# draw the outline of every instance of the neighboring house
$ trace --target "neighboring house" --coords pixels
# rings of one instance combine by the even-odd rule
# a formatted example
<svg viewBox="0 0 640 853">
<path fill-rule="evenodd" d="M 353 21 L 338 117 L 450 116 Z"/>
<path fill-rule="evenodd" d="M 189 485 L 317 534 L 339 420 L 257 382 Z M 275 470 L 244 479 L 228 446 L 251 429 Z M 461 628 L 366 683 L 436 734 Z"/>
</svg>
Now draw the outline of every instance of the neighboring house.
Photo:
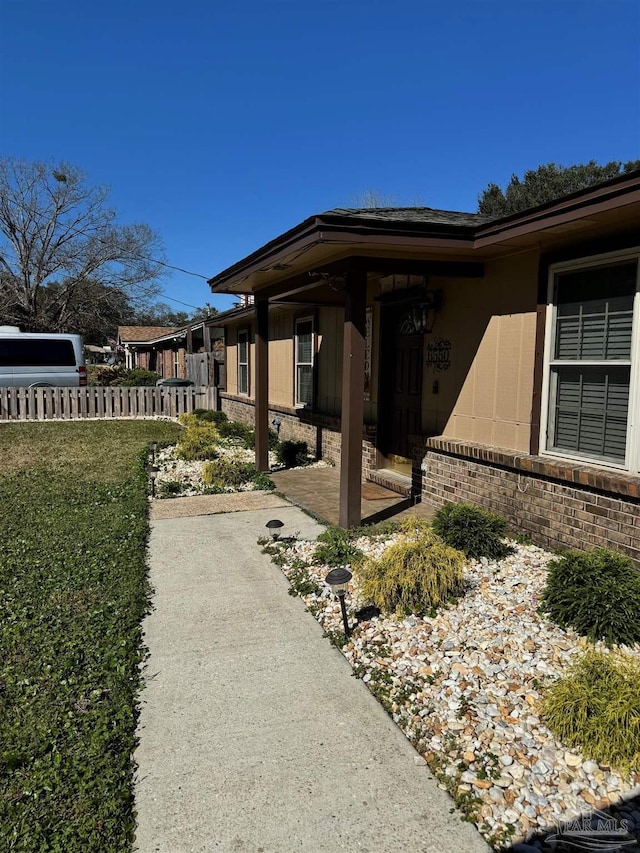
<svg viewBox="0 0 640 853">
<path fill-rule="evenodd" d="M 185 342 L 186 333 L 182 330 L 170 327 L 136 326 L 120 326 L 118 330 L 117 340 L 124 350 L 126 368 L 138 368 L 154 371 L 163 377 L 176 377 L 185 378 Z"/>
<path fill-rule="evenodd" d="M 447 500 L 470 501 L 498 510 L 541 543 L 554 547 L 607 544 L 640 559 L 640 172 L 636 171 L 536 208 L 493 221 L 479 215 L 421 208 L 334 210 L 310 218 L 209 280 L 213 292 L 253 296 L 256 302 L 216 321 L 227 329 L 227 386 L 221 405 L 232 417 L 257 424 L 256 463 L 267 469 L 269 421 L 279 419 L 281 437 L 307 440 L 311 449 L 341 465 L 340 521 L 343 526 L 359 524 L 362 475 L 390 485 L 405 482 L 424 501 L 436 507 Z"/>
<path fill-rule="evenodd" d="M 206 385 L 225 388 L 225 350 L 223 322 L 232 319 L 246 310 L 246 303 L 237 307 L 215 315 L 205 320 L 199 320 L 178 328 L 152 327 L 119 327 L 118 332 L 118 341 L 124 349 L 126 366 L 154 370 L 163 378 L 174 377 L 191 380 L 197 385 Z"/>
</svg>

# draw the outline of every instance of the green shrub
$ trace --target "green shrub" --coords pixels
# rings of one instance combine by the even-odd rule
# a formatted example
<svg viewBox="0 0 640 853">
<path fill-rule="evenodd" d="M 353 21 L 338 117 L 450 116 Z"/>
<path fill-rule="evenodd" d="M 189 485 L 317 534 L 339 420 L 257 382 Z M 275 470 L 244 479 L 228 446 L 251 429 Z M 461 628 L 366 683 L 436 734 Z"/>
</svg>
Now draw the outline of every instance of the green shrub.
<svg viewBox="0 0 640 853">
<path fill-rule="evenodd" d="M 221 437 L 234 440 L 247 449 L 254 449 L 255 445 L 255 432 L 253 428 L 243 423 L 239 422 L 226 420 L 221 422 L 218 427 Z"/>
<path fill-rule="evenodd" d="M 123 386 L 132 387 L 155 386 L 157 381 L 160 377 L 158 373 L 140 368 L 134 368 L 127 371 L 127 372 L 117 384 Z"/>
<path fill-rule="evenodd" d="M 173 497 L 179 495 L 187 488 L 186 484 L 180 481 L 160 481 L 157 486 L 157 495 L 160 497 Z"/>
<path fill-rule="evenodd" d="M 436 512 L 432 523 L 433 529 L 446 544 L 461 551 L 470 559 L 485 557 L 492 559 L 502 559 L 510 552 L 510 548 L 502 540 L 506 536 L 508 527 L 506 519 L 485 509 L 469 504 L 447 503 Z"/>
<path fill-rule="evenodd" d="M 596 549 L 588 553 L 569 551 L 549 564 L 547 583 L 542 595 L 540 609 L 563 628 L 571 627 L 582 635 L 593 641 L 604 640 L 607 645 L 617 643 L 631 646 L 640 642 L 640 575 L 629 558 L 619 553 L 606 549 Z"/>
<path fill-rule="evenodd" d="M 317 543 L 314 555 L 314 562 L 321 565 L 332 566 L 349 565 L 361 559 L 363 554 L 353 543 L 348 532 L 338 527 L 329 527 L 317 537 Z"/>
<path fill-rule="evenodd" d="M 271 490 L 275 489 L 275 485 L 267 473 L 259 471 L 256 471 L 251 481 L 253 483 L 255 490 Z"/>
<path fill-rule="evenodd" d="M 200 421 L 212 422 L 218 426 L 223 423 L 227 422 L 227 416 L 225 412 L 221 411 L 198 408 L 193 410 L 193 415 Z"/>
<path fill-rule="evenodd" d="M 308 448 L 306 442 L 300 441 L 285 440 L 278 443 L 275 449 L 276 458 L 279 464 L 283 465 L 287 468 L 295 467 L 304 465 L 308 463 Z"/>
<path fill-rule="evenodd" d="M 405 535 L 384 551 L 378 559 L 370 558 L 363 562 L 357 570 L 363 598 L 371 602 L 383 611 L 403 614 L 422 613 L 440 605 L 462 591 L 462 572 L 465 561 L 464 554 L 447 545 L 431 530 L 415 535 Z"/>
<path fill-rule="evenodd" d="M 217 458 L 220 436 L 216 427 L 213 423 L 199 422 L 192 423 L 188 421 L 189 424 L 179 438 L 176 450 L 177 457 L 189 461 L 213 459 Z M 193 418 L 193 415 L 183 415 L 182 419 Z"/>
<path fill-rule="evenodd" d="M 567 746 L 579 748 L 584 754 L 601 763 L 614 766 L 623 771 L 640 771 L 640 662 L 626 655 L 598 652 L 592 649 L 582 655 L 566 675 L 546 689 L 542 709 L 545 722 L 560 741 Z"/>
<path fill-rule="evenodd" d="M 157 381 L 160 377 L 158 373 L 138 368 L 129 369 L 122 365 L 91 365 L 91 370 L 88 372 L 90 385 L 101 386 L 139 387 L 148 386 L 155 386 Z"/>
<path fill-rule="evenodd" d="M 351 538 L 354 539 L 361 537 L 367 537 L 372 538 L 392 535 L 398 532 L 400 524 L 396 519 L 387 519 L 373 524 L 356 527 L 350 529 Z"/>
<path fill-rule="evenodd" d="M 223 456 L 207 463 L 203 466 L 202 475 L 203 482 L 207 485 L 212 485 L 230 488 L 237 488 L 253 480 L 259 472 L 257 470 L 254 464 L 235 457 Z"/>
</svg>

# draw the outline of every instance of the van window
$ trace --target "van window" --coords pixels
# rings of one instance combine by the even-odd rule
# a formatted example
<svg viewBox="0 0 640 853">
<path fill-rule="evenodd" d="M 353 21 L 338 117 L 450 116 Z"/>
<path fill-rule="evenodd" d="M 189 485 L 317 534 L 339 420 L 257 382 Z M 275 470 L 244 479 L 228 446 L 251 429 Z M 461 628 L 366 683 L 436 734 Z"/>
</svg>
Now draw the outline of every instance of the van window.
<svg viewBox="0 0 640 853">
<path fill-rule="evenodd" d="M 75 367 L 76 361 L 72 340 L 48 339 L 29 339 L 25 340 L 0 337 L 0 366 L 5 367 L 21 366 L 28 367 Z"/>
</svg>

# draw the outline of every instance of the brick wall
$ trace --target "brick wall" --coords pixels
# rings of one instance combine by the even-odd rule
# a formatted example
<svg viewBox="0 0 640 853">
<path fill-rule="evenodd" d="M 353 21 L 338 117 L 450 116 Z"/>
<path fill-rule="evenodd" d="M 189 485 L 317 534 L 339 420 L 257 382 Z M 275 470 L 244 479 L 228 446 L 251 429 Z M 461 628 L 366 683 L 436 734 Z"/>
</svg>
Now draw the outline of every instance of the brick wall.
<svg viewBox="0 0 640 853">
<path fill-rule="evenodd" d="M 270 425 L 275 418 L 280 420 L 280 440 L 305 441 L 311 453 L 318 458 L 333 462 L 336 466 L 340 464 L 341 444 L 340 420 L 329 416 L 278 406 L 269 408 L 269 419 Z M 221 407 L 230 420 L 238 421 L 254 426 L 254 401 L 224 393 L 220 393 Z M 370 471 L 376 469 L 376 460 L 375 427 L 368 425 L 364 427 L 362 452 L 363 478 Z"/>
<path fill-rule="evenodd" d="M 603 546 L 625 552 L 640 564 L 640 478 L 609 472 L 594 467 L 561 463 L 541 457 L 519 456 L 499 449 L 430 438 L 415 448 L 415 468 L 421 472 L 422 501 L 437 507 L 448 501 L 473 503 L 498 512 L 507 518 L 516 532 L 528 533 L 535 543 L 551 548 L 585 548 Z"/>
</svg>

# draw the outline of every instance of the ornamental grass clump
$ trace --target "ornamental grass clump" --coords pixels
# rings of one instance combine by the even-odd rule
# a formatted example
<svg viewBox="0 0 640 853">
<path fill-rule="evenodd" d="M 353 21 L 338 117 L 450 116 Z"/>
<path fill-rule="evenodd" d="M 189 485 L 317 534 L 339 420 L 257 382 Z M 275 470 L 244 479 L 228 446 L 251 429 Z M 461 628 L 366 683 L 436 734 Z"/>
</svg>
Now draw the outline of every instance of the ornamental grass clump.
<svg viewBox="0 0 640 853">
<path fill-rule="evenodd" d="M 227 489 L 238 489 L 251 483 L 254 489 L 267 490 L 273 489 L 274 485 L 268 475 L 258 471 L 254 464 L 245 460 L 240 456 L 222 456 L 217 459 L 204 463 L 202 470 L 202 479 L 206 486 L 222 490 Z"/>
<path fill-rule="evenodd" d="M 447 503 L 436 512 L 432 523 L 433 529 L 448 545 L 461 551 L 470 559 L 477 559 L 484 557 L 495 560 L 504 558 L 512 550 L 503 540 L 507 534 L 508 526 L 507 520 L 501 516 L 482 508 L 469 504 Z"/>
<path fill-rule="evenodd" d="M 462 573 L 465 562 L 464 554 L 446 544 L 432 531 L 418 529 L 418 533 L 403 533 L 398 541 L 385 550 L 379 558 L 370 558 L 361 564 L 357 570 L 362 597 L 384 611 L 404 615 L 431 611 L 462 592 Z"/>
<path fill-rule="evenodd" d="M 623 772 L 640 771 L 640 661 L 628 655 L 609 653 L 590 649 L 572 666 L 568 673 L 545 690 L 542 710 L 545 721 L 549 728 L 564 745 L 580 749 L 585 755 L 603 764 L 610 765 Z"/>
<path fill-rule="evenodd" d="M 199 421 L 194 415 L 182 415 L 181 422 L 187 425 L 177 442 L 176 455 L 180 458 L 187 461 L 207 460 L 216 459 L 219 453 L 220 436 L 215 424 Z"/>
<path fill-rule="evenodd" d="M 627 556 L 611 550 L 600 548 L 587 553 L 569 550 L 558 559 L 550 563 L 547 583 L 541 598 L 540 610 L 547 613 L 551 619 L 564 629 L 570 627 L 592 641 L 603 640 L 607 645 L 620 644 L 631 646 L 640 643 L 640 574 Z"/>
</svg>

